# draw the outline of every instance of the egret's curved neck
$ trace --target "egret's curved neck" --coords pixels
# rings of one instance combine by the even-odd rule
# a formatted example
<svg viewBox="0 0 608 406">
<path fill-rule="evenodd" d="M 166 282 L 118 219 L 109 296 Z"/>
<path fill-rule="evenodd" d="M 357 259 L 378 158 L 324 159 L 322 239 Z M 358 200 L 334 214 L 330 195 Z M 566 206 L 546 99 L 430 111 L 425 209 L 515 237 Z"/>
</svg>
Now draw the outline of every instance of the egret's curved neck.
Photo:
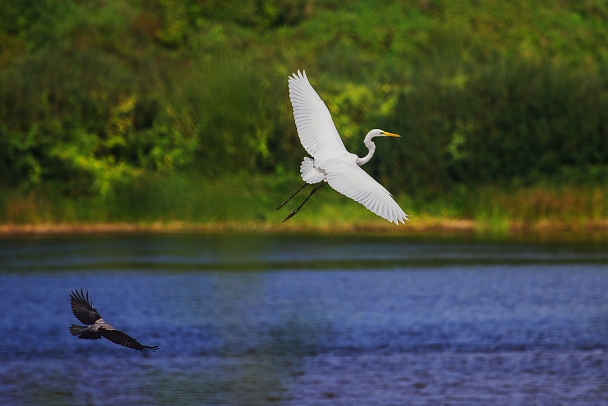
<svg viewBox="0 0 608 406">
<path fill-rule="evenodd" d="M 364 140 L 364 145 L 368 148 L 369 152 L 366 156 L 362 158 L 358 158 L 356 162 L 360 166 L 361 166 L 367 163 L 372 158 L 374 154 L 376 149 L 376 145 L 375 144 L 372 140 L 373 136 L 371 133 L 368 133 Z"/>
</svg>

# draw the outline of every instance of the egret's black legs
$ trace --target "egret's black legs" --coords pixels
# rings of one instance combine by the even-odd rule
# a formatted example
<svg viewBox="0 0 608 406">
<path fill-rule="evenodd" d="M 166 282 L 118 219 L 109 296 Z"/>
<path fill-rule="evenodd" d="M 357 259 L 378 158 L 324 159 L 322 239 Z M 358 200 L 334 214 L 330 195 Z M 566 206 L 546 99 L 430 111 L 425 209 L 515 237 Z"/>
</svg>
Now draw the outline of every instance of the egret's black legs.
<svg viewBox="0 0 608 406">
<path fill-rule="evenodd" d="M 282 207 L 286 204 L 296 195 L 305 187 L 309 184 L 305 182 L 299 189 L 288 198 L 279 205 L 275 210 L 276 211 Z"/>
<path fill-rule="evenodd" d="M 303 202 L 285 218 L 283 221 L 284 222 L 294 216 L 309 199 L 314 193 L 322 187 L 326 185 L 325 181 L 322 184 L 314 188 Z M 301 190 L 303 187 L 299 189 Z"/>
</svg>

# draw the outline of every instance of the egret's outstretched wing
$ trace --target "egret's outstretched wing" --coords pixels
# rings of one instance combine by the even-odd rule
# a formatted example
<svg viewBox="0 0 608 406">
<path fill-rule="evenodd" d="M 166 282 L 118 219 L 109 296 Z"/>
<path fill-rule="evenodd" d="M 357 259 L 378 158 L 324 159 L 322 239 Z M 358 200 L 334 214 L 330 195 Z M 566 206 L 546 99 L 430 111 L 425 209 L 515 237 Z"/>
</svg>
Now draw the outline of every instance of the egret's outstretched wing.
<svg viewBox="0 0 608 406">
<path fill-rule="evenodd" d="M 327 164 L 323 167 L 327 172 L 327 181 L 332 188 L 346 196 L 358 202 L 372 212 L 383 218 L 396 224 L 404 223 L 404 220 L 408 220 L 407 216 L 394 200 L 389 192 L 354 162 L 345 163 L 339 162 L 334 164 Z"/>
<path fill-rule="evenodd" d="M 158 350 L 158 346 L 149 346 L 143 345 L 136 340 L 125 333 L 118 330 L 113 329 L 111 330 L 100 330 L 103 337 L 114 343 L 143 352 L 154 351 Z"/>
<path fill-rule="evenodd" d="M 305 72 L 298 71 L 298 73 L 289 78 L 289 93 L 294 113 L 294 117 L 299 137 L 304 148 L 314 158 L 320 160 L 347 152 L 334 124 L 329 111 L 308 80 Z"/>
<path fill-rule="evenodd" d="M 80 293 L 78 290 L 73 291 L 70 293 L 71 303 L 71 308 L 74 314 L 79 321 L 84 324 L 91 325 L 97 320 L 101 317 L 95 308 L 93 308 L 88 296 L 88 290 L 85 294 L 81 287 Z"/>
</svg>

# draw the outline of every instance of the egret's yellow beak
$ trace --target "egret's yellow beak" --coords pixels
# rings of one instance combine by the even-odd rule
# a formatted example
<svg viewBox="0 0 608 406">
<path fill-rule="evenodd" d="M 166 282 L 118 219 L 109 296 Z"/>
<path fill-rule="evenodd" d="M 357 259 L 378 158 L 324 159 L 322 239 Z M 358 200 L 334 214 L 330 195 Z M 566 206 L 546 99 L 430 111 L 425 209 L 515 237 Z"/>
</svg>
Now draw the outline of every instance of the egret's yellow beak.
<svg viewBox="0 0 608 406">
<path fill-rule="evenodd" d="M 388 132 L 382 131 L 384 132 L 382 132 L 384 136 L 393 137 L 398 137 L 399 139 L 400 135 Z"/>
</svg>

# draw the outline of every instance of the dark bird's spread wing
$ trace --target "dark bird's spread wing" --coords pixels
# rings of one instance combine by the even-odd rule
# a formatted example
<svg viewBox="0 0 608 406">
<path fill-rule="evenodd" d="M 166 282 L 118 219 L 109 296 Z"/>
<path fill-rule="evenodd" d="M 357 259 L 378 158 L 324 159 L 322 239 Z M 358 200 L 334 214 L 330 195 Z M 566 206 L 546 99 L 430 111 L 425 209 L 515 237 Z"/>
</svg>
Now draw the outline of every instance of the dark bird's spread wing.
<svg viewBox="0 0 608 406">
<path fill-rule="evenodd" d="M 103 337 L 117 344 L 130 348 L 143 352 L 154 351 L 158 350 L 158 346 L 149 346 L 143 345 L 136 340 L 125 333 L 115 329 L 109 330 L 104 329 L 100 331 Z"/>
<path fill-rule="evenodd" d="M 71 307 L 74 314 L 79 321 L 84 324 L 90 325 L 94 324 L 96 320 L 100 319 L 101 317 L 95 308 L 92 307 L 92 303 L 89 301 L 88 292 L 84 293 L 82 287 L 79 293 L 78 290 L 73 291 L 70 293 L 71 303 Z"/>
</svg>

